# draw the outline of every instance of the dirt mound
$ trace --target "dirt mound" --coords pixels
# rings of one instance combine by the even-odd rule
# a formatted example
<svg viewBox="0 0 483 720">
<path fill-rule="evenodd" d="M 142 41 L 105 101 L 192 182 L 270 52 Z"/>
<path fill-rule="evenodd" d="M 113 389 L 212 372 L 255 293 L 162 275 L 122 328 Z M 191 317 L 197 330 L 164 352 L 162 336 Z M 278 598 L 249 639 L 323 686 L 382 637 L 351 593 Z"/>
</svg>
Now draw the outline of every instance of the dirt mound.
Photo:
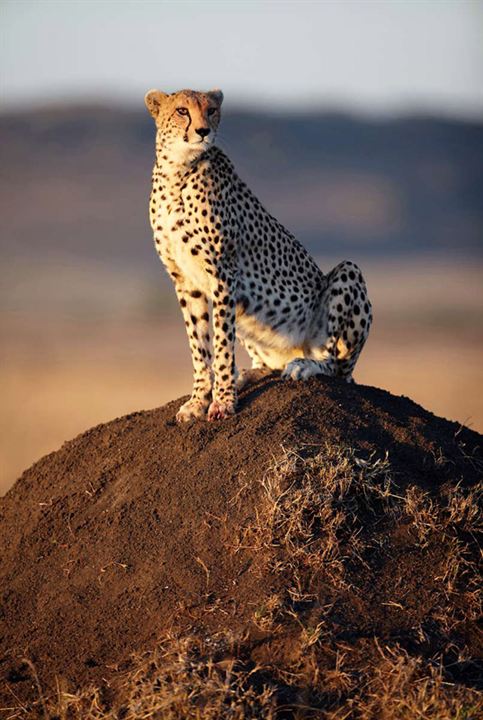
<svg viewBox="0 0 483 720">
<path fill-rule="evenodd" d="M 160 679 L 170 656 L 189 664 L 208 658 L 200 677 L 206 683 L 206 666 L 237 679 L 245 710 L 229 717 L 251 717 L 247 699 L 253 695 L 253 716 L 271 717 L 275 707 L 347 708 L 359 698 L 366 668 L 403 662 L 409 677 L 416 677 L 421 661 L 430 674 L 437 657 L 443 681 L 473 686 L 477 679 L 475 498 L 480 469 L 481 435 L 434 416 L 409 400 L 375 389 L 322 378 L 299 384 L 268 377 L 243 394 L 239 415 L 221 423 L 178 426 L 173 419 L 180 400 L 156 410 L 135 413 L 89 430 L 29 468 L 0 503 L 0 672 L 3 706 L 15 707 L 19 717 L 34 712 L 40 693 L 47 699 L 58 684 L 72 692 L 98 686 L 94 700 L 106 715 L 122 700 L 125 715 L 135 692 L 126 674 L 136 663 L 131 654 L 159 650 L 142 677 L 149 679 L 152 699 L 164 686 L 173 698 L 174 667 Z M 209 715 L 210 701 L 200 696 L 206 717 L 224 717 L 220 710 Z M 370 684 L 386 676 L 375 671 L 365 683 L 367 701 Z M 185 706 L 178 714 L 165 712 L 158 717 L 191 717 Z M 188 703 L 198 696 L 191 687 Z M 161 646 L 165 663 L 158 661 Z"/>
</svg>

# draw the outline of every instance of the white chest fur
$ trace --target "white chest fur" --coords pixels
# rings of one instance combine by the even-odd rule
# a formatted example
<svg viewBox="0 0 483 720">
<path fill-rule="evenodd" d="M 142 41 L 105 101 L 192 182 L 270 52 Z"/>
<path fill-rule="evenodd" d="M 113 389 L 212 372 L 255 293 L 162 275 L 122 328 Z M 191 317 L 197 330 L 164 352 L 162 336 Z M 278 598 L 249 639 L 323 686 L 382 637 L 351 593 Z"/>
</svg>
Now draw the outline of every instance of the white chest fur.
<svg viewBox="0 0 483 720">
<path fill-rule="evenodd" d="M 155 231 L 156 246 L 163 262 L 168 266 L 174 264 L 184 277 L 195 288 L 209 294 L 210 288 L 210 278 L 204 269 L 201 255 L 192 255 L 191 250 L 194 244 L 192 241 L 184 242 L 187 233 L 184 227 L 178 227 L 178 223 L 184 220 L 184 207 L 180 195 L 175 196 L 171 191 L 168 201 L 160 203 L 157 214 L 157 226 L 163 229 Z"/>
</svg>

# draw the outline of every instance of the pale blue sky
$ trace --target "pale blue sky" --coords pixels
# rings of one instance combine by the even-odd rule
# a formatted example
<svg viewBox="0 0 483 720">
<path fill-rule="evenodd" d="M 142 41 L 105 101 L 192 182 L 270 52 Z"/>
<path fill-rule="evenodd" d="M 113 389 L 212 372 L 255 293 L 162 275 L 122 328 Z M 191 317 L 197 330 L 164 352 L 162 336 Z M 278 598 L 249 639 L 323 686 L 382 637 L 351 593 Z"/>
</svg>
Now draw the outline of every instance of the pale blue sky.
<svg viewBox="0 0 483 720">
<path fill-rule="evenodd" d="M 153 0 L 5 0 L 0 3 L 0 57 L 2 106 L 6 108 L 64 100 L 101 99 L 140 104 L 145 91 L 153 86 L 170 92 L 185 86 L 201 89 L 221 86 L 230 105 L 245 103 L 283 108 L 340 108 L 378 113 L 418 110 L 483 118 L 483 0 L 306 0 L 292 1 L 230 0 L 169 1 Z"/>
</svg>

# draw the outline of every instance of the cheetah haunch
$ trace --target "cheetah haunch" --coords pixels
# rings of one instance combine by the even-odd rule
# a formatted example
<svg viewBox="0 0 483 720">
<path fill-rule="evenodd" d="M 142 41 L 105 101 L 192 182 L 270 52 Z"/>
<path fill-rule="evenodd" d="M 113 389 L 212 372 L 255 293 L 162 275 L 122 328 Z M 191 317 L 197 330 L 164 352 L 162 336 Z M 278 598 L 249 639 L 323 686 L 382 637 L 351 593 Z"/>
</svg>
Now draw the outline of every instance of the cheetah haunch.
<svg viewBox="0 0 483 720">
<path fill-rule="evenodd" d="M 269 213 L 235 172 L 232 163 L 214 143 L 223 96 L 219 90 L 204 93 L 185 90 L 168 95 L 153 89 L 145 95 L 146 106 L 156 122 L 156 162 L 153 169 L 150 215 L 156 249 L 174 283 L 186 325 L 194 369 L 193 393 L 177 414 L 178 422 L 207 416 L 209 420 L 220 419 L 236 412 L 237 374 L 235 362 L 235 335 L 239 338 L 251 357 L 253 368 L 279 370 L 289 379 L 305 379 L 318 374 L 343 377 L 350 382 L 354 366 L 369 333 L 372 313 L 361 272 L 353 262 L 344 261 L 325 276 L 300 243 Z M 209 302 L 213 315 L 213 359 L 210 348 Z"/>
</svg>

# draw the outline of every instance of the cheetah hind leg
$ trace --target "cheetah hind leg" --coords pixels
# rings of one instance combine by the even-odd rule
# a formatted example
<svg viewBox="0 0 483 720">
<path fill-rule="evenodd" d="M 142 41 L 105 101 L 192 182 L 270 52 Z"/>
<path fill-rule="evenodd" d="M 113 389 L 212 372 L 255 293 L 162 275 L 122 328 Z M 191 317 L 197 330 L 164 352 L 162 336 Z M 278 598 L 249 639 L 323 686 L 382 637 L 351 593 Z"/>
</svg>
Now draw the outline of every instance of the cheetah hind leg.
<svg viewBox="0 0 483 720">
<path fill-rule="evenodd" d="M 327 325 L 327 332 L 323 331 L 321 335 L 326 337 L 322 345 L 316 335 L 312 340 L 310 352 L 313 358 L 298 358 L 288 363 L 282 375 L 295 380 L 304 380 L 316 375 L 338 376 L 349 383 L 353 382 L 352 373 L 357 360 L 368 336 L 372 320 L 372 307 L 367 295 L 367 289 L 361 271 L 354 262 L 344 261 L 334 268 L 327 277 L 326 293 L 323 301 L 326 305 Z"/>
<path fill-rule="evenodd" d="M 335 362 L 336 370 L 335 374 L 349 383 L 353 382 L 352 374 L 357 361 L 368 337 L 372 321 L 372 306 L 368 297 L 367 288 L 360 268 L 354 263 L 350 261 L 344 261 L 338 265 L 329 273 L 325 298 L 327 308 L 329 341 L 325 343 L 325 348 L 313 351 L 314 357 L 318 360 L 318 355 L 328 350 Z"/>
</svg>

